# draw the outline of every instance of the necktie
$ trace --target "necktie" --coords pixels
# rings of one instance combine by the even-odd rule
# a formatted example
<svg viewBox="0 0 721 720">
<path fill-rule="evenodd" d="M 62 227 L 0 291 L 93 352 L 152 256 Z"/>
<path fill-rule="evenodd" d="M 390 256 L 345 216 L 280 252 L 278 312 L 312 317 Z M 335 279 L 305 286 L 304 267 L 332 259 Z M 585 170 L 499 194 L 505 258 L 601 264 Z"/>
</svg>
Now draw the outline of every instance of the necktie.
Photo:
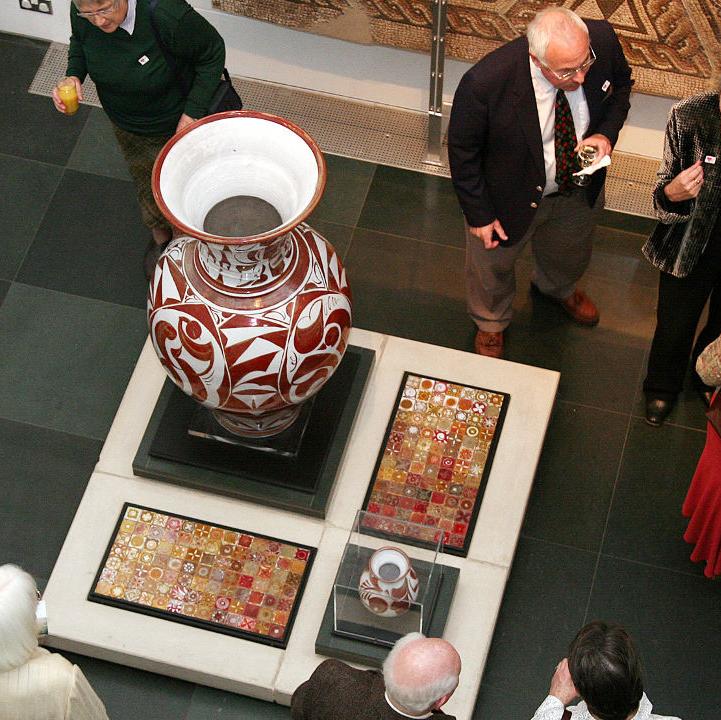
<svg viewBox="0 0 721 720">
<path fill-rule="evenodd" d="M 555 109 L 554 135 L 556 164 L 556 174 L 555 179 L 561 192 L 567 191 L 573 188 L 572 174 L 580 169 L 578 158 L 574 151 L 577 141 L 573 119 L 568 101 L 563 90 L 558 89 L 556 94 Z"/>
</svg>

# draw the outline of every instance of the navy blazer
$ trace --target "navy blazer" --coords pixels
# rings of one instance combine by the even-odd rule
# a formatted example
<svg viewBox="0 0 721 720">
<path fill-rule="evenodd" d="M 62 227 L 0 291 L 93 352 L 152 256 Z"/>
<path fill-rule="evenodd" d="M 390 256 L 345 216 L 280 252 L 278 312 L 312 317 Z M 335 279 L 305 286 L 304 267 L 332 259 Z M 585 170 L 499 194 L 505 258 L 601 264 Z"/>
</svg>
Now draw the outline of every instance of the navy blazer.
<svg viewBox="0 0 721 720">
<path fill-rule="evenodd" d="M 448 132 L 449 159 L 454 187 L 468 224 L 473 227 L 488 225 L 496 219 L 500 221 L 509 237 L 507 244 L 518 242 L 526 232 L 540 203 L 546 182 L 541 132 L 529 64 L 528 42 L 525 35 L 501 47 L 486 56 L 465 73 L 455 94 Z M 629 97 L 632 85 L 631 72 L 616 34 L 608 21 L 585 20 L 597 59 L 587 73 L 583 85 L 591 120 L 586 135 L 602 134 L 615 144 L 630 107 Z M 605 169 L 595 172 L 586 191 L 589 205 L 594 203 L 605 181 Z"/>
</svg>

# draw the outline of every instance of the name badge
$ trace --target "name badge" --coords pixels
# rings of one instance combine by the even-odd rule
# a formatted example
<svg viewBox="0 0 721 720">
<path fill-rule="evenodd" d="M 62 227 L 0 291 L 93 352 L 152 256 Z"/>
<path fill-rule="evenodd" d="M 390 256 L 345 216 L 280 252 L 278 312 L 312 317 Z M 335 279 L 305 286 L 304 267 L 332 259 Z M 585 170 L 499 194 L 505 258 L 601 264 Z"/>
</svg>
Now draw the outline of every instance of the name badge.
<svg viewBox="0 0 721 720">
<path fill-rule="evenodd" d="M 716 157 L 714 156 L 708 155 L 704 158 L 704 162 L 710 164 L 715 164 L 716 162 Z"/>
<path fill-rule="evenodd" d="M 138 59 L 138 61 L 140 65 L 144 65 L 149 62 L 149 59 L 145 54 Z"/>
<path fill-rule="evenodd" d="M 609 80 L 605 80 L 601 88 L 603 92 L 607 91 L 611 84 Z"/>
</svg>

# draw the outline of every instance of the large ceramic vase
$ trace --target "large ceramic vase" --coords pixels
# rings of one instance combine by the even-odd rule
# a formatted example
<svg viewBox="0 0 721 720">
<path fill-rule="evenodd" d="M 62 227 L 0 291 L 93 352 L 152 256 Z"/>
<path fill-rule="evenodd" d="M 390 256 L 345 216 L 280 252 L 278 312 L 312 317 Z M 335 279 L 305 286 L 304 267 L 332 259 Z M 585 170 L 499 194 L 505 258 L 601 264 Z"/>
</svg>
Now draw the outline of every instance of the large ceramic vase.
<svg viewBox="0 0 721 720">
<path fill-rule="evenodd" d="M 153 171 L 152 188 L 158 206 L 180 236 L 173 240 L 160 258 L 149 287 L 148 316 L 151 340 L 166 372 L 181 390 L 209 409 L 228 432 L 245 437 L 270 437 L 287 429 L 299 415 L 301 405 L 319 391 L 342 361 L 351 325 L 351 295 L 344 268 L 333 246 L 303 221 L 319 203 L 325 186 L 325 162 L 317 145 L 302 129 L 279 117 L 255 112 L 233 111 L 201 119 L 172 138 L 160 152 Z M 237 197 L 259 198 L 277 209 L 281 224 L 254 235 L 233 237 L 210 234 L 203 229 L 207 214 L 219 203 Z"/>
<path fill-rule="evenodd" d="M 396 547 L 382 547 L 374 552 L 370 558 L 367 566 L 361 575 L 359 583 L 359 597 L 364 606 L 376 615 L 390 618 L 399 616 L 407 612 L 418 597 L 419 583 L 417 576 L 406 553 Z"/>
</svg>

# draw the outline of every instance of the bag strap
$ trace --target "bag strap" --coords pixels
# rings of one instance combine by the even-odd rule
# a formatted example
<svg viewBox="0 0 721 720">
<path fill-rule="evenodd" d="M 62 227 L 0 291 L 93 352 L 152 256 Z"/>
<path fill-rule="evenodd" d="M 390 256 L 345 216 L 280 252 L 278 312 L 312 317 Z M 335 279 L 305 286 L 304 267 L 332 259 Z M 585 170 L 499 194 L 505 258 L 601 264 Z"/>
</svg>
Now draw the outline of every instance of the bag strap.
<svg viewBox="0 0 721 720">
<path fill-rule="evenodd" d="M 178 66 L 168 48 L 162 41 L 156 22 L 154 12 L 157 6 L 158 0 L 149 0 L 149 14 L 151 27 L 157 43 L 162 52 L 167 64 L 171 68 L 182 95 L 185 99 L 188 95 L 190 90 L 186 78 L 180 72 Z"/>
</svg>

